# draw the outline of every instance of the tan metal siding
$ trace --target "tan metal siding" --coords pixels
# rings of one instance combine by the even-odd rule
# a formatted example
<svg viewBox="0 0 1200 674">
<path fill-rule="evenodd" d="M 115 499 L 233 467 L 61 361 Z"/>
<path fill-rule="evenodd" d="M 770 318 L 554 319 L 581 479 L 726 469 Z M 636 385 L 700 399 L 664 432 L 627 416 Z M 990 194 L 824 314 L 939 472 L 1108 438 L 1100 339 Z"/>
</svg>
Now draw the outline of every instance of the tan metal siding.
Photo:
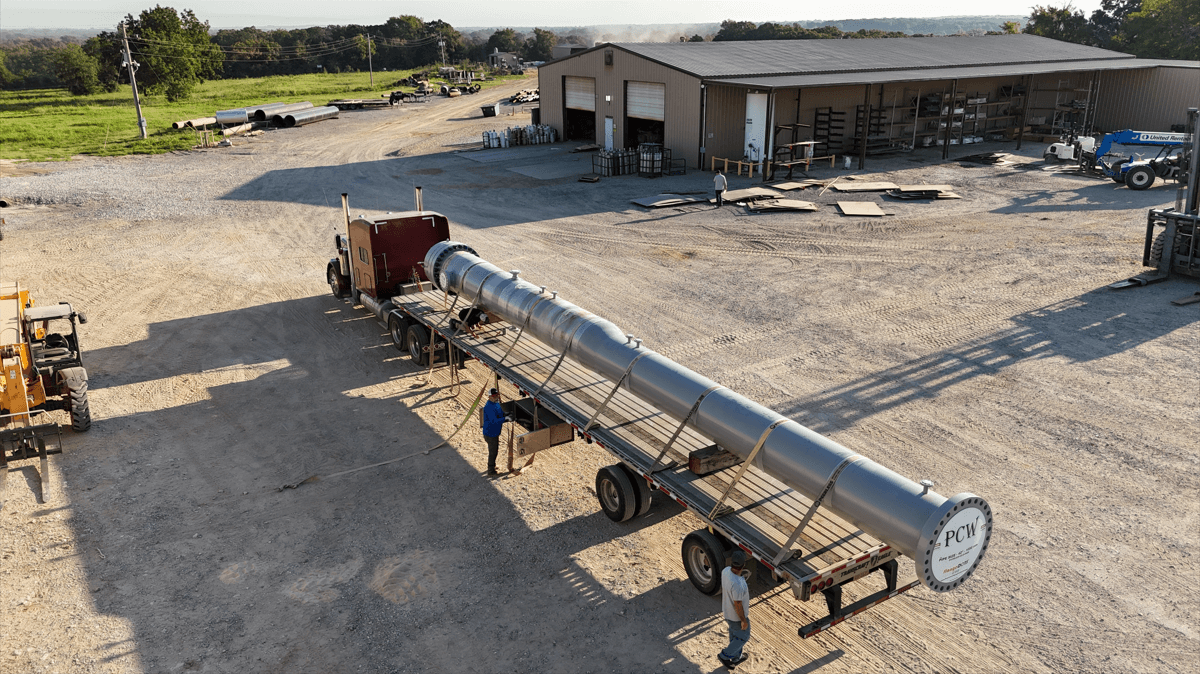
<svg viewBox="0 0 1200 674">
<path fill-rule="evenodd" d="M 707 90 L 707 105 L 705 138 L 706 156 L 740 160 L 744 152 L 744 146 L 746 103 L 746 89 L 724 86 L 708 85 Z M 707 159 L 705 168 L 711 167 L 711 161 Z"/>
<path fill-rule="evenodd" d="M 1193 68 L 1158 67 L 1150 69 L 1104 72 L 1100 88 L 1100 105 L 1096 120 L 1096 130 L 1106 132 L 1128 129 L 1167 132 L 1173 124 L 1185 124 L 1187 107 L 1200 107 L 1200 70 Z"/>
<path fill-rule="evenodd" d="M 613 47 L 613 66 L 604 66 L 604 48 L 544 65 L 539 69 L 542 123 L 554 126 L 561 136 L 563 132 L 563 80 L 565 76 L 594 77 L 596 81 L 596 126 L 598 138 L 603 134 L 605 116 L 614 118 L 614 141 L 619 148 L 625 141 L 625 81 L 660 83 L 665 85 L 664 145 L 673 152 L 673 157 L 686 159 L 689 166 L 695 167 L 698 161 L 700 134 L 700 86 L 699 79 Z"/>
</svg>

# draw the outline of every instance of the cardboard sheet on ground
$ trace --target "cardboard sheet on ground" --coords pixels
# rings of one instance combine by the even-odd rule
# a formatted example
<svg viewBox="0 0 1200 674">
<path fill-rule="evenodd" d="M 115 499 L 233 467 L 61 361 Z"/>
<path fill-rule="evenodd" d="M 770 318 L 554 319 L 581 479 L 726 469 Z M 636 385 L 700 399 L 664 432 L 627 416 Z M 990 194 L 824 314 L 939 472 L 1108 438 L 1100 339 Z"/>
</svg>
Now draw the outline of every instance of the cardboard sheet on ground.
<svg viewBox="0 0 1200 674">
<path fill-rule="evenodd" d="M 890 182 L 852 182 L 850 183 L 839 183 L 833 186 L 834 189 L 842 192 L 883 191 L 897 189 L 897 185 Z"/>
<path fill-rule="evenodd" d="M 671 194 L 661 194 L 654 196 L 635 199 L 630 202 L 646 208 L 660 208 L 681 205 L 691 203 L 702 203 L 708 200 L 704 198 L 700 197 Z"/>
<path fill-rule="evenodd" d="M 768 198 L 776 198 L 782 195 L 780 192 L 774 190 L 755 187 L 737 190 L 728 190 L 724 192 L 723 197 L 724 201 L 732 202 Z M 708 200 L 712 203 L 716 203 L 715 198 Z"/>
<path fill-rule="evenodd" d="M 844 215 L 853 216 L 883 216 L 887 214 L 874 202 L 860 202 L 838 201 L 837 204 Z"/>
<path fill-rule="evenodd" d="M 819 210 L 819 206 L 815 203 L 791 199 L 766 199 L 748 204 L 747 207 L 750 211 L 756 212 L 775 211 L 815 211 Z"/>
</svg>

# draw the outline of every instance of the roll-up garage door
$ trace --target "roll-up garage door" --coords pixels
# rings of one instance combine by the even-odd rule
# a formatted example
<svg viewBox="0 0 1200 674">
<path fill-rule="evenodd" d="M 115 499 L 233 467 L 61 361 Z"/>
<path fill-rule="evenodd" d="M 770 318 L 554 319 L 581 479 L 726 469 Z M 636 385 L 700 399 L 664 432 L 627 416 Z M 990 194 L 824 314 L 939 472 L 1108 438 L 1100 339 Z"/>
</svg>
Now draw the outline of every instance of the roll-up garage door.
<svg viewBox="0 0 1200 674">
<path fill-rule="evenodd" d="M 565 81 L 565 100 L 567 109 L 572 109 L 590 111 L 595 111 L 595 78 L 566 76 Z"/>
<path fill-rule="evenodd" d="M 665 85 L 661 83 L 654 83 L 630 81 L 627 84 L 627 117 L 660 121 L 665 121 Z"/>
</svg>

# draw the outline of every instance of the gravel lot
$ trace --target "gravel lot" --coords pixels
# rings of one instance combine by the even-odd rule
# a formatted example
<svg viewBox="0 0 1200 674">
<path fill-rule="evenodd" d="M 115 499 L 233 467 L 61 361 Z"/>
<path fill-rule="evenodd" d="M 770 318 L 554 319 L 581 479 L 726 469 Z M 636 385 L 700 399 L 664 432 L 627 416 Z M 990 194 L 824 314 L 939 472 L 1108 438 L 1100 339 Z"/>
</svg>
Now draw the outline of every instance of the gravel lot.
<svg viewBox="0 0 1200 674">
<path fill-rule="evenodd" d="M 369 314 L 331 297 L 323 278 L 345 191 L 355 214 L 408 210 L 414 184 L 425 188 L 425 205 L 450 217 L 453 237 L 644 338 L 647 345 L 909 477 L 934 479 L 941 494 L 972 491 L 990 500 L 997 521 L 992 546 L 974 579 L 951 594 L 914 590 L 807 642 L 795 630 L 823 613 L 823 602 L 800 603 L 779 589 L 753 587 L 751 658 L 738 672 L 1198 672 L 1200 605 L 1197 387 L 1200 305 L 1174 307 L 1168 300 L 1200 290 L 1194 279 L 1113 293 L 1106 284 L 1138 273 L 1146 210 L 1174 201 L 1170 185 L 1141 192 L 1043 168 L 1037 143 L 1001 167 L 941 162 L 935 151 L 873 161 L 869 172 L 820 169 L 813 177 L 853 174 L 900 183 L 952 184 L 963 199 L 930 203 L 892 201 L 878 194 L 790 193 L 823 204 L 817 213 L 756 214 L 701 205 L 646 211 L 628 200 L 664 192 L 707 192 L 711 175 L 607 178 L 596 184 L 528 176 L 581 159 L 565 144 L 473 152 L 480 131 L 528 123 L 528 114 L 483 119 L 478 109 L 500 92 L 387 110 L 344 113 L 338 120 L 238 140 L 233 148 L 47 164 L 0 164 L 0 195 L 11 201 L 0 249 L 0 274 L 30 287 L 41 304 L 69 300 L 91 319 L 82 330 L 96 422 L 89 434 L 67 434 L 44 491 L 33 460 L 11 464 L 7 501 L 0 513 L 0 672 L 697 672 L 724 671 L 714 657 L 726 638 L 719 601 L 693 591 L 679 560 L 679 542 L 698 522 L 670 502 L 623 526 L 605 519 L 592 493 L 595 471 L 612 460 L 582 442 L 547 453 L 522 476 L 484 480 L 485 449 L 472 424 L 444 448 L 382 467 L 279 492 L 279 485 L 419 452 L 449 435 L 465 413 L 446 389 L 401 357 Z M 839 199 L 877 201 L 892 215 L 877 219 L 842 217 L 832 203 Z M 733 176 L 732 188 L 758 184 Z"/>
</svg>

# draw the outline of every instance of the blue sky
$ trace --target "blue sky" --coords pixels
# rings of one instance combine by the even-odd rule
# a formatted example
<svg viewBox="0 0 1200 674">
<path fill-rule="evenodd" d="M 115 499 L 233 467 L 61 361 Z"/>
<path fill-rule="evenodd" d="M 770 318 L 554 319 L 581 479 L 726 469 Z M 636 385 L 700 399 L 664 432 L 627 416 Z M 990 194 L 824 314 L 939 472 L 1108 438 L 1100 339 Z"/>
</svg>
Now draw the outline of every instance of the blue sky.
<svg viewBox="0 0 1200 674">
<path fill-rule="evenodd" d="M 743 2 L 700 0 L 660 0 L 655 2 L 616 0 L 591 0 L 587 2 L 565 2 L 561 0 L 487 0 L 483 2 L 397 2 L 393 0 L 255 0 L 3 0 L 0 4 L 0 28 L 11 31 L 26 28 L 111 28 L 127 13 L 135 14 L 156 4 L 192 9 L 214 28 L 256 26 L 303 26 L 353 23 L 378 25 L 391 16 L 411 13 L 427 20 L 441 19 L 457 27 L 500 26 L 529 26 L 636 25 L 674 23 L 707 23 L 730 19 L 753 21 L 798 21 L 893 17 L 931 17 L 976 14 L 999 15 L 1026 15 L 1034 3 L 1027 0 L 994 0 L 976 5 L 955 0 L 930 0 L 902 3 L 879 0 L 844 0 L 834 3 L 763 0 Z M 1099 6 L 1099 0 L 1075 2 L 1075 6 L 1088 14 Z"/>
</svg>

